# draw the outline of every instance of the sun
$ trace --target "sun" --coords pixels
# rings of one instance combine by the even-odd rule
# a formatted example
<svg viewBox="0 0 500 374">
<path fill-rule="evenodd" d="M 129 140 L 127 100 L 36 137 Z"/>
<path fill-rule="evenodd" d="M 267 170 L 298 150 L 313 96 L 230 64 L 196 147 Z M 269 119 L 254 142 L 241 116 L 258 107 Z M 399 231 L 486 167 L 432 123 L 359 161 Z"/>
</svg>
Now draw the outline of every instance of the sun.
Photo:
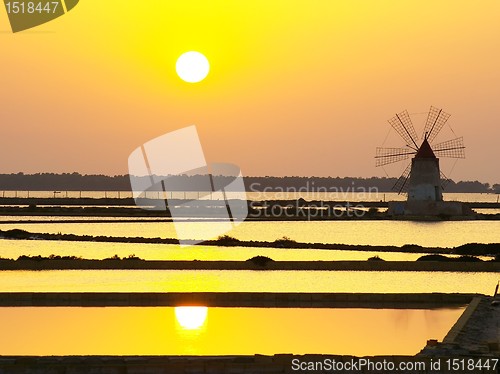
<svg viewBox="0 0 500 374">
<path fill-rule="evenodd" d="M 190 51 L 183 54 L 177 59 L 176 66 L 176 71 L 179 77 L 186 82 L 191 83 L 196 83 L 201 81 L 206 78 L 208 74 L 210 69 L 210 65 L 208 59 L 204 55 L 199 52 L 194 51 Z"/>
<path fill-rule="evenodd" d="M 195 330 L 201 328 L 204 324 L 207 318 L 208 311 L 208 307 L 196 306 L 185 306 L 183 307 L 175 307 L 175 315 L 178 322 L 183 329 L 190 330 Z"/>
</svg>

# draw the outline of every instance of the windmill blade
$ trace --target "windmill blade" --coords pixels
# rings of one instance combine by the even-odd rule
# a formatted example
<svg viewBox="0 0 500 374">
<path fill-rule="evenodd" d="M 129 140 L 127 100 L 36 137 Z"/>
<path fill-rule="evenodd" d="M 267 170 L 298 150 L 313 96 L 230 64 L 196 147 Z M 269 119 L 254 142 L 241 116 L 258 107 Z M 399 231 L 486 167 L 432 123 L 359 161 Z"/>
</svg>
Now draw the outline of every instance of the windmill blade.
<svg viewBox="0 0 500 374">
<path fill-rule="evenodd" d="M 416 150 L 419 148 L 417 142 L 418 138 L 410 117 L 407 111 L 407 109 L 388 120 L 391 125 L 396 131 L 405 141 L 408 146 Z"/>
<path fill-rule="evenodd" d="M 410 163 L 400 177 L 396 183 L 393 187 L 393 191 L 398 192 L 398 194 L 406 193 L 408 188 L 408 183 L 411 173 L 411 163 Z"/>
<path fill-rule="evenodd" d="M 441 171 L 440 173 L 441 175 L 441 187 L 444 191 L 447 186 L 452 180 L 449 178 Z"/>
<path fill-rule="evenodd" d="M 451 115 L 447 113 L 441 109 L 431 106 L 428 115 L 425 126 L 424 131 L 423 137 L 426 137 L 429 142 L 432 142 L 434 138 L 438 135 L 441 130 Z"/>
<path fill-rule="evenodd" d="M 432 148 L 436 156 L 440 157 L 457 158 L 461 158 L 461 159 L 465 158 L 465 148 L 463 140 L 463 137 L 459 137 L 454 139 L 439 143 L 431 147 Z"/>
<path fill-rule="evenodd" d="M 398 162 L 407 159 L 412 155 L 416 154 L 415 150 L 404 148 L 386 148 L 376 147 L 376 157 L 375 155 L 376 162 L 376 167 L 378 167 Z"/>
</svg>

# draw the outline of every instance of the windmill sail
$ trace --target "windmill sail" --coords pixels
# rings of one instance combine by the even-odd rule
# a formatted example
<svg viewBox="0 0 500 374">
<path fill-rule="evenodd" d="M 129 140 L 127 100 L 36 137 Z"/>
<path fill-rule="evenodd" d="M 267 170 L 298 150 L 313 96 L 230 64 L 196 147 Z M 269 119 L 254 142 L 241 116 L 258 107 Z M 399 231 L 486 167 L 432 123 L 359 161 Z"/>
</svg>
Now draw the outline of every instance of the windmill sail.
<svg viewBox="0 0 500 374">
<path fill-rule="evenodd" d="M 410 147 L 416 150 L 419 148 L 417 142 L 418 138 L 410 117 L 407 111 L 407 109 L 388 120 L 391 125 L 396 131 L 405 141 L 408 147 Z"/>
<path fill-rule="evenodd" d="M 449 183 L 453 181 L 445 175 L 442 171 L 440 171 L 441 179 L 441 186 L 442 190 L 445 190 Z"/>
<path fill-rule="evenodd" d="M 433 146 L 432 147 L 434 152 L 436 156 L 440 157 L 459 158 L 465 158 L 465 148 L 463 140 L 463 136 L 458 138 L 439 143 Z"/>
<path fill-rule="evenodd" d="M 431 106 L 429 113 L 427 118 L 423 136 L 431 143 L 434 139 L 439 133 L 448 120 L 451 114 L 446 113 L 441 109 Z"/>
<path fill-rule="evenodd" d="M 378 147 L 376 150 L 376 157 L 375 155 L 376 163 L 376 167 L 378 167 L 390 164 L 404 160 L 408 159 L 412 155 L 416 154 L 416 151 L 406 148 L 384 148 Z"/>
<path fill-rule="evenodd" d="M 407 191 L 408 187 L 408 181 L 410 177 L 411 171 L 411 163 L 410 163 L 400 177 L 396 183 L 393 187 L 393 191 L 397 192 L 399 194 L 404 193 Z"/>
</svg>

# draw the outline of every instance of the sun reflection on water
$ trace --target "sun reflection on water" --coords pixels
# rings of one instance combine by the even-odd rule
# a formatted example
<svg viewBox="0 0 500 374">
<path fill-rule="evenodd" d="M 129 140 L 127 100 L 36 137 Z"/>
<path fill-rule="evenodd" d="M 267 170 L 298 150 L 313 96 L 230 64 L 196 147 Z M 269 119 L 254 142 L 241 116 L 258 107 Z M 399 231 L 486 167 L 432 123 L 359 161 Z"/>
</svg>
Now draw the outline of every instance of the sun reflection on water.
<svg viewBox="0 0 500 374">
<path fill-rule="evenodd" d="M 184 306 L 167 307 L 0 307 L 0 351 L 2 355 L 215 355 L 243 355 L 288 353 L 301 354 L 309 353 L 362 355 L 415 354 L 420 351 L 428 339 L 442 339 L 463 312 L 463 308 L 428 309 L 376 309 L 350 308 L 346 309 L 312 308 L 240 308 L 226 307 Z"/>
<path fill-rule="evenodd" d="M 180 327 L 186 330 L 200 330 L 205 324 L 207 319 L 208 313 L 208 308 L 204 306 L 182 306 L 178 307 L 175 307 L 175 312 L 176 320 Z"/>
</svg>

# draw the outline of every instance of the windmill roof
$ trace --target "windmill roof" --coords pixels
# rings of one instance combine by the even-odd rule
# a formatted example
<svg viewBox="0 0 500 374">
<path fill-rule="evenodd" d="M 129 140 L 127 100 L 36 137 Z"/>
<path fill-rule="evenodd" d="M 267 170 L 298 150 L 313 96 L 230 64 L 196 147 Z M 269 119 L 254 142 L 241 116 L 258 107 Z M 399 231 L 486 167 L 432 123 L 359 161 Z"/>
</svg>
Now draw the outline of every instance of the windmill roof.
<svg viewBox="0 0 500 374">
<path fill-rule="evenodd" d="M 424 140 L 417 153 L 416 154 L 415 158 L 436 158 L 436 157 L 427 139 L 424 139 Z"/>
</svg>

